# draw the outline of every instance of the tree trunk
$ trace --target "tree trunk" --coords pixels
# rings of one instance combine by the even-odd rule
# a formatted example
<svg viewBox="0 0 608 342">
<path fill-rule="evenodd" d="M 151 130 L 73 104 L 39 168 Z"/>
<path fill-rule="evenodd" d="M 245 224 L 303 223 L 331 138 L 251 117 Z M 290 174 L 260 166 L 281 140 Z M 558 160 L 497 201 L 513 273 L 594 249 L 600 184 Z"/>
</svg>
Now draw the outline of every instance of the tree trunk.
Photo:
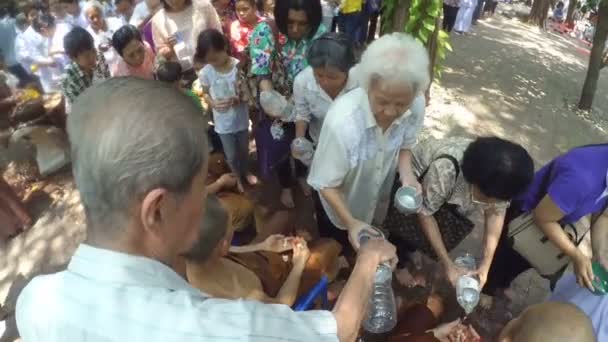
<svg viewBox="0 0 608 342">
<path fill-rule="evenodd" d="M 539 28 L 544 29 L 542 30 L 546 29 L 546 23 L 548 15 L 548 12 L 551 4 L 549 0 L 544 0 L 543 5 L 541 9 L 540 17 L 538 19 L 538 24 Z"/>
<path fill-rule="evenodd" d="M 546 25 L 546 20 L 548 15 L 548 11 L 550 7 L 550 0 L 535 0 L 532 5 L 530 13 L 528 17 L 528 23 L 536 23 L 541 29 L 545 29 Z"/>
<path fill-rule="evenodd" d="M 429 69 L 430 77 L 431 81 L 425 93 L 426 103 L 429 104 L 430 100 L 430 91 L 431 85 L 435 77 L 435 68 L 437 61 L 438 39 L 439 32 L 441 29 L 441 17 L 438 16 L 435 20 L 435 29 L 427 44 L 427 48 L 429 55 L 430 62 Z"/>
<path fill-rule="evenodd" d="M 393 0 L 397 2 L 396 7 L 394 11 L 392 20 L 393 26 L 390 32 L 403 32 L 407 23 L 409 16 L 409 11 L 411 4 L 411 0 L 407 0 L 403 1 Z"/>
<path fill-rule="evenodd" d="M 586 110 L 591 110 L 595 93 L 597 88 L 597 84 L 600 70 L 603 64 L 603 55 L 606 39 L 608 35 L 608 1 L 604 0 L 599 3 L 598 18 L 595 33 L 593 40 L 593 45 L 591 51 L 587 73 L 578 107 L 579 109 Z"/>
<path fill-rule="evenodd" d="M 536 19 L 534 18 L 538 18 L 540 12 L 540 8 L 542 4 L 543 0 L 534 0 L 532 3 L 530 12 L 527 19 L 527 22 L 532 22 Z"/>
<path fill-rule="evenodd" d="M 578 2 L 577 0 L 570 0 L 570 2 L 568 6 L 568 9 L 566 18 L 565 22 L 569 25 L 573 25 L 574 23 L 574 12 L 577 6 Z"/>
</svg>

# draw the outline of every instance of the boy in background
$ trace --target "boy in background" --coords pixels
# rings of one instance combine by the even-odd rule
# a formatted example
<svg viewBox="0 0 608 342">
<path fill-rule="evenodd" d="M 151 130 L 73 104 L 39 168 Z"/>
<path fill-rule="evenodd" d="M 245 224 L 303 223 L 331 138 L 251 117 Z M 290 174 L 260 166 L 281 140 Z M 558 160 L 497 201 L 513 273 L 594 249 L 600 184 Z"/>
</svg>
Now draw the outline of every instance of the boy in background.
<svg viewBox="0 0 608 342">
<path fill-rule="evenodd" d="M 68 112 L 71 105 L 80 94 L 95 83 L 110 78 L 110 72 L 102 53 L 98 53 L 95 47 L 93 38 L 88 31 L 80 27 L 76 26 L 64 37 L 64 49 L 71 62 L 66 66 L 63 79 L 61 83 L 62 92 L 66 99 L 66 112 Z"/>
</svg>

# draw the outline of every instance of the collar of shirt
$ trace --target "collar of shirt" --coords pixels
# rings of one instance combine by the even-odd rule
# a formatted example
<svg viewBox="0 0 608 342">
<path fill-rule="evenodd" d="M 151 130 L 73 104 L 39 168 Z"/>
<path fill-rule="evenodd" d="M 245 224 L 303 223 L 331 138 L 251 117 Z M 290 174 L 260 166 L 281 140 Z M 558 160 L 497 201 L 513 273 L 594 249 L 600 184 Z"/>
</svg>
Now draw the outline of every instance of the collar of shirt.
<svg viewBox="0 0 608 342">
<path fill-rule="evenodd" d="M 314 76 L 314 72 L 310 66 L 311 72 L 307 75 L 306 89 L 312 93 L 316 93 L 325 100 L 331 103 L 335 100 L 331 98 L 319 84 Z M 350 91 L 358 87 L 358 83 L 351 69 L 345 85 L 336 97 L 337 98 Z"/>
<path fill-rule="evenodd" d="M 104 283 L 117 283 L 129 286 L 140 286 L 160 288 L 165 288 L 173 290 L 184 290 L 192 293 L 196 295 L 201 295 L 201 292 L 191 286 L 181 277 L 170 268 L 162 263 L 152 259 L 94 247 L 86 244 L 80 244 L 70 262 L 68 266 L 68 271 L 97 282 Z M 99 269 L 103 269 L 102 273 Z"/>
</svg>

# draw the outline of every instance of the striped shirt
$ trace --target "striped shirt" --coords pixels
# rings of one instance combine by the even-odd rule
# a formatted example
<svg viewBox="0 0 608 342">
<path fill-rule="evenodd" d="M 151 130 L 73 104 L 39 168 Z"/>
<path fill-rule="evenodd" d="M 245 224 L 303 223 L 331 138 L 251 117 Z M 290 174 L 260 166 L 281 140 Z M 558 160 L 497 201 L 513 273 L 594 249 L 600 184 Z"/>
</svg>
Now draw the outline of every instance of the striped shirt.
<svg viewBox="0 0 608 342">
<path fill-rule="evenodd" d="M 337 341 L 337 325 L 332 313 L 325 311 L 294 312 L 288 306 L 264 304 L 254 301 L 214 299 L 194 288 L 170 268 L 159 262 L 148 258 L 125 254 L 81 244 L 64 272 L 35 277 L 25 288 L 18 298 L 16 312 L 17 326 L 23 341 L 65 342 L 76 341 L 98 342 L 123 341 L 168 342 L 213 341 Z"/>
</svg>

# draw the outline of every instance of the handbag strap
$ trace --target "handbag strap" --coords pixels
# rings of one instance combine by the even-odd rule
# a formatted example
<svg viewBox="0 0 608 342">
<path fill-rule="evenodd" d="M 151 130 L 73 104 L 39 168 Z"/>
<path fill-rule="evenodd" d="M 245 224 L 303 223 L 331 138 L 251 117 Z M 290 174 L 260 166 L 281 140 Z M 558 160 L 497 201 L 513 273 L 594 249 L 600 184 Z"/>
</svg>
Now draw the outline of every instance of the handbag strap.
<svg viewBox="0 0 608 342">
<path fill-rule="evenodd" d="M 428 172 L 433 163 L 441 159 L 446 159 L 452 162 L 455 172 L 454 187 L 452 188 L 452 192 L 453 192 L 457 181 L 460 174 L 460 169 L 458 160 L 453 156 L 448 154 L 442 154 L 433 159 L 433 160 L 427 167 L 419 177 L 418 181 L 422 183 L 422 182 L 424 178 Z"/>
</svg>

